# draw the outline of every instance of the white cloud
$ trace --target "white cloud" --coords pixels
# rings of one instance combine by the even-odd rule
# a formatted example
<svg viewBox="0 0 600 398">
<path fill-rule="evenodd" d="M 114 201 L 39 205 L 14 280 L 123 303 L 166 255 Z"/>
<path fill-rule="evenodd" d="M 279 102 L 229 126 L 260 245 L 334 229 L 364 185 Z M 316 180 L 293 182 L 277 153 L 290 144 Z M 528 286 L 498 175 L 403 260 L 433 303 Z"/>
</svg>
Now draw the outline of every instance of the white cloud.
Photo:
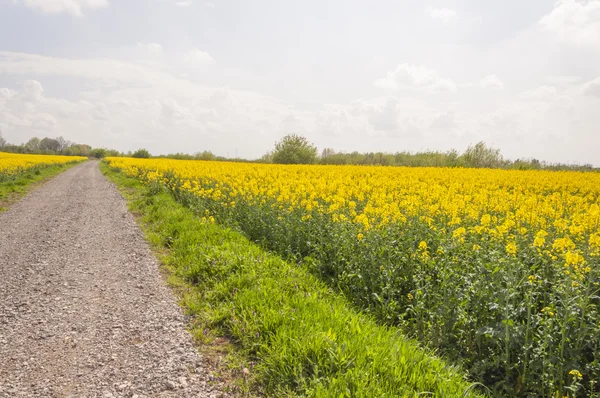
<svg viewBox="0 0 600 398">
<path fill-rule="evenodd" d="M 7 88 L 0 88 L 0 100 L 5 99 L 9 99 L 13 97 L 16 93 L 15 91 Z"/>
<path fill-rule="evenodd" d="M 480 83 L 480 87 L 484 88 L 488 88 L 500 90 L 504 89 L 504 84 L 500 78 L 497 75 L 493 74 L 492 75 L 488 75 L 481 79 L 479 85 Z"/>
<path fill-rule="evenodd" d="M 208 53 L 199 49 L 193 49 L 189 51 L 188 51 L 185 57 L 186 59 L 189 63 L 198 64 L 207 64 L 212 62 L 215 60 Z"/>
<path fill-rule="evenodd" d="M 583 46 L 600 46 L 600 0 L 592 0 L 584 2 L 573 0 L 560 0 L 555 3 L 555 8 L 547 15 L 542 18 L 539 22 L 545 29 L 555 32 L 562 41 L 572 44 Z"/>
<path fill-rule="evenodd" d="M 351 151 L 405 150 L 465 148 L 469 143 L 483 140 L 502 149 L 505 155 L 512 158 L 529 156 L 558 161 L 597 159 L 592 148 L 598 140 L 593 129 L 597 122 L 597 99 L 591 96 L 600 97 L 600 78 L 581 84 L 574 79 L 563 78 L 570 84 L 550 84 L 543 76 L 533 88 L 516 95 L 506 90 L 501 95 L 485 90 L 463 91 L 475 101 L 493 96 L 494 102 L 474 108 L 458 95 L 446 96 L 421 96 L 419 92 L 398 93 L 396 97 L 369 98 L 351 103 L 321 105 L 317 102 L 304 107 L 253 92 L 237 90 L 228 86 L 210 87 L 185 79 L 165 65 L 110 59 L 75 59 L 6 52 L 0 52 L 0 76 L 12 76 L 8 81 L 25 81 L 18 89 L 0 88 L 0 128 L 10 142 L 22 142 L 33 136 L 62 136 L 73 141 L 128 150 L 146 147 L 153 153 L 211 150 L 218 154 L 235 156 L 236 145 L 241 157 L 259 157 L 273 146 L 274 141 L 293 131 L 304 135 L 319 146 Z M 446 80 L 430 69 L 404 65 L 386 76 L 393 89 L 410 88 L 427 92 L 439 90 L 440 81 Z M 72 90 L 68 98 L 56 93 L 56 77 Z M 495 79 L 486 76 L 487 85 L 492 87 Z M 577 140 L 567 140 L 568 136 L 578 136 Z M 476 81 L 472 86 L 477 87 L 482 82 Z"/>
<path fill-rule="evenodd" d="M 287 131 L 283 127 L 292 125 L 260 124 L 261 120 L 282 120 L 293 111 L 290 106 L 274 98 L 247 91 L 235 90 L 227 87 L 217 88 L 205 86 L 177 77 L 151 65 L 107 59 L 67 59 L 19 53 L 0 52 L 0 75 L 35 76 L 37 80 L 27 80 L 18 91 L 0 87 L 0 128 L 10 142 L 22 142 L 34 136 L 63 136 L 71 141 L 88 143 L 94 146 L 108 146 L 130 151 L 145 145 L 153 154 L 180 151 L 212 150 L 225 156 L 232 142 L 247 142 L 247 137 L 252 136 L 252 144 L 239 148 L 239 156 L 258 157 Z M 45 96 L 42 83 L 58 76 L 71 84 L 79 83 L 78 101 Z M 298 126 L 306 126 L 310 117 L 304 114 L 298 121 Z"/>
<path fill-rule="evenodd" d="M 278 13 L 317 20 L 313 30 L 304 32 L 293 23 L 284 29 L 266 4 L 254 6 L 256 17 L 242 25 L 234 18 L 211 19 L 213 5 L 225 15 L 237 13 L 240 4 L 215 0 L 155 0 L 143 1 L 79 0 L 3 0 L 15 6 L 0 7 L 3 17 L 14 20 L 12 50 L 32 53 L 0 52 L 0 128 L 11 142 L 21 142 L 32 135 L 63 135 L 72 140 L 127 150 L 145 146 L 153 152 L 211 150 L 224 155 L 236 141 L 245 143 L 240 156 L 261 156 L 289 129 L 303 131 L 318 147 L 329 146 L 337 150 L 418 150 L 422 148 L 463 149 L 471 142 L 484 140 L 501 148 L 507 157 L 534 156 L 551 160 L 576 160 L 597 162 L 600 89 L 600 59 L 597 8 L 600 0 L 572 0 L 506 1 L 499 7 L 490 2 L 390 2 L 388 7 L 374 7 L 366 14 L 357 7 L 347 7 L 347 12 L 330 14 L 322 8 L 280 6 Z M 331 43 L 342 39 L 364 45 L 342 46 L 332 52 Z M 327 18 L 328 38 L 319 33 L 322 18 Z M 397 41 L 386 46 L 381 37 L 409 38 Z M 542 141 L 550 137 L 578 137 L 567 141 Z M 87 21 L 68 17 L 83 14 L 94 18 Z M 262 42 L 257 48 L 248 49 L 249 42 Z M 363 102 L 349 103 L 355 97 L 364 97 Z M 195 17 L 181 18 L 195 10 Z M 93 38 L 94 48 L 85 45 Z M 32 126 L 48 126 L 36 131 Z M 129 23 L 114 23 L 125 18 Z"/>
<path fill-rule="evenodd" d="M 4 92 L 5 95 L 0 95 L 0 118 L 2 122 L 0 126 L 12 129 L 25 129 L 35 131 L 52 131 L 57 123 L 56 117 L 43 106 L 45 100 L 44 95 L 44 90 L 40 82 L 33 80 L 27 80 L 23 83 L 20 91 L 16 91 L 1 89 L 0 94 Z"/>
<path fill-rule="evenodd" d="M 509 158 L 530 157 L 551 161 L 584 163 L 588 162 L 597 163 L 594 157 L 600 142 L 600 136 L 594 131 L 598 103 L 582 94 L 581 86 L 557 88 L 552 86 L 541 86 L 532 90 L 525 91 L 489 112 L 482 113 L 471 118 L 470 125 L 472 131 L 480 132 L 478 138 L 501 148 L 504 154 Z"/>
<path fill-rule="evenodd" d="M 587 95 L 596 97 L 596 98 L 600 99 L 600 77 L 597 77 L 583 86 L 583 93 Z"/>
<path fill-rule="evenodd" d="M 558 91 L 556 87 L 550 86 L 541 86 L 534 89 L 524 91 L 517 97 L 523 100 L 530 101 L 541 101 L 543 102 L 554 99 L 558 96 Z"/>
<path fill-rule="evenodd" d="M 431 129 L 444 130 L 450 130 L 456 128 L 457 124 L 454 111 L 448 112 L 436 115 L 431 122 L 430 127 Z"/>
<path fill-rule="evenodd" d="M 402 88 L 409 88 L 409 87 L 428 90 L 433 92 L 438 91 L 447 91 L 452 92 L 456 91 L 456 85 L 451 79 L 443 78 L 434 70 L 421 66 L 417 66 L 404 63 L 398 65 L 395 70 L 388 72 L 385 78 L 377 79 L 374 83 L 375 86 L 383 88 L 396 90 Z"/>
<path fill-rule="evenodd" d="M 109 4 L 108 0 L 12 0 L 15 2 L 23 4 L 29 8 L 39 10 L 43 12 L 53 14 L 66 13 L 82 17 L 84 9 L 95 9 L 105 7 Z"/>
<path fill-rule="evenodd" d="M 384 134 L 389 137 L 398 136 L 407 133 L 413 126 L 413 119 L 418 118 L 411 112 L 407 108 L 407 116 L 402 120 L 400 111 L 405 104 L 395 97 L 386 97 L 373 101 L 357 100 L 352 103 L 351 114 L 355 117 L 362 118 L 366 123 L 366 127 L 372 131 L 372 134 Z"/>
<path fill-rule="evenodd" d="M 163 52 L 163 48 L 160 44 L 156 43 L 144 43 L 138 42 L 137 44 L 137 48 L 146 52 L 151 55 L 156 55 L 154 56 L 161 55 Z"/>
<path fill-rule="evenodd" d="M 116 81 L 121 83 L 144 82 L 153 81 L 150 79 L 159 79 L 167 82 L 173 79 L 171 75 L 162 74 L 146 67 L 132 63 L 111 59 L 72 59 L 44 56 L 32 54 L 8 52 L 0 51 L 0 74 L 17 75 L 41 75 L 46 76 L 50 75 L 94 79 L 106 81 Z"/>
<path fill-rule="evenodd" d="M 324 136 L 339 137 L 341 138 L 348 134 L 349 131 L 355 129 L 353 128 L 357 123 L 353 119 L 349 112 L 345 107 L 337 105 L 327 105 L 324 109 L 317 112 L 315 116 L 315 123 L 316 131 Z"/>
<path fill-rule="evenodd" d="M 33 80 L 28 80 L 24 82 L 23 88 L 23 92 L 22 97 L 26 100 L 33 102 L 40 101 L 43 95 L 44 90 L 40 82 Z"/>
<path fill-rule="evenodd" d="M 545 80 L 550 84 L 557 85 L 569 85 L 577 83 L 581 81 L 581 79 L 579 76 L 559 75 L 550 75 L 552 76 L 547 76 Z"/>
<path fill-rule="evenodd" d="M 453 22 L 457 19 L 458 15 L 456 11 L 452 9 L 444 8 L 437 8 L 429 6 L 426 11 L 430 18 L 440 21 L 445 24 L 449 24 Z"/>
<path fill-rule="evenodd" d="M 367 107 L 366 112 L 369 122 L 376 131 L 393 131 L 397 129 L 399 125 L 398 120 L 398 114 L 397 99 L 393 97 L 389 97 L 384 104 L 379 106 L 375 105 L 371 105 Z"/>
</svg>

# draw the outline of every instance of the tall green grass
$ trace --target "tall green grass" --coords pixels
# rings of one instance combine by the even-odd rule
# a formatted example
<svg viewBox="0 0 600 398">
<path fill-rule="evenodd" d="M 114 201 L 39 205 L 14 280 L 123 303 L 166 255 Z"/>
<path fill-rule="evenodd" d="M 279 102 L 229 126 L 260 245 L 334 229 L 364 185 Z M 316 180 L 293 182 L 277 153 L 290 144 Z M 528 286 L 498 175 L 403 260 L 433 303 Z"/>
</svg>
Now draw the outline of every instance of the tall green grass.
<svg viewBox="0 0 600 398">
<path fill-rule="evenodd" d="M 195 329 L 200 335 L 206 328 L 219 331 L 231 339 L 244 357 L 256 364 L 252 369 L 255 388 L 268 396 L 355 397 L 412 397 L 421 396 L 454 397 L 475 396 L 475 387 L 466 382 L 460 369 L 447 364 L 413 340 L 407 338 L 396 328 L 379 325 L 370 317 L 355 310 L 344 298 L 332 291 L 303 267 L 289 263 L 257 246 L 240 233 L 221 226 L 201 221 L 201 216 L 181 204 L 159 187 L 149 188 L 103 165 L 103 170 L 118 186 L 130 188 L 131 208 L 140 214 L 149 238 L 156 248 L 167 249 L 163 259 L 177 277 L 185 281 L 190 289 L 183 299 L 188 311 L 196 317 Z"/>
</svg>

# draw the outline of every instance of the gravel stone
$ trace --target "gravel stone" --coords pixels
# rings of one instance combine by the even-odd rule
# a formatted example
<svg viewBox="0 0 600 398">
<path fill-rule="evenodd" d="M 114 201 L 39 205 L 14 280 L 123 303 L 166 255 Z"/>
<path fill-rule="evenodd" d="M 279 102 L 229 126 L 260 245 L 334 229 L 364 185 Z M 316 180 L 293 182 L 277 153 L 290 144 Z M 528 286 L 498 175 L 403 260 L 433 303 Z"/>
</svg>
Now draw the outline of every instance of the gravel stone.
<svg viewBox="0 0 600 398">
<path fill-rule="evenodd" d="M 100 172 L 97 161 L 88 161 L 69 170 L 40 187 L 0 215 L 0 397 L 199 397 L 228 396 L 217 391 L 222 387 L 210 382 L 211 378 L 187 331 L 184 317 L 174 295 L 161 276 L 158 264 L 122 197 L 116 189 Z"/>
</svg>

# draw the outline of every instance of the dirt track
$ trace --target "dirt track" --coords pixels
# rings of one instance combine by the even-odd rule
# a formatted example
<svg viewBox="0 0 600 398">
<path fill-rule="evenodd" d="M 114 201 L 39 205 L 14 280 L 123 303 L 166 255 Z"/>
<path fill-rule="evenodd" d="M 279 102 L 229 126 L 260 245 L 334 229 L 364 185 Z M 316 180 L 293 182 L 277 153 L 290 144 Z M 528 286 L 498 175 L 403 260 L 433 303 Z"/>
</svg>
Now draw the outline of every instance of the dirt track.
<svg viewBox="0 0 600 398">
<path fill-rule="evenodd" d="M 97 162 L 86 162 L 62 174 L 33 192 L 0 216 L 0 397 L 203 397 L 220 396 L 207 381 L 208 377 L 185 326 L 182 313 L 171 291 L 160 276 L 157 263 L 116 188 L 100 173 Z"/>
</svg>

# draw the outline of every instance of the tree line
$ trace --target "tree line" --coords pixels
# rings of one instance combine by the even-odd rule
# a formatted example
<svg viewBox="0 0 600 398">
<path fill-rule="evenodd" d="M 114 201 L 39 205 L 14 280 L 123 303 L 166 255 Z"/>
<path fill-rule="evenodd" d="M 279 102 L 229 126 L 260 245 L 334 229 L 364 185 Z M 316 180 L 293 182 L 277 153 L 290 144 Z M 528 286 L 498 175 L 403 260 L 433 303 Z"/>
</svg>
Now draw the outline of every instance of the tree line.
<svg viewBox="0 0 600 398">
<path fill-rule="evenodd" d="M 248 162 L 283 164 L 360 165 L 400 166 L 415 167 L 447 167 L 492 168 L 531 170 L 545 169 L 550 170 L 599 171 L 590 164 L 570 164 L 545 162 L 537 159 L 523 159 L 509 160 L 504 158 L 498 149 L 481 142 L 471 145 L 462 153 L 454 149 L 446 151 L 428 151 L 416 152 L 400 151 L 395 153 L 383 152 L 338 152 L 331 148 L 325 148 L 319 153 L 318 148 L 305 137 L 295 134 L 288 134 L 275 143 L 274 149 L 258 159 L 252 160 L 218 156 L 207 150 L 193 154 L 179 153 L 157 156 L 164 158 L 188 160 L 202 160 Z M 7 143 L 0 131 L 0 151 L 18 153 L 41 154 L 53 154 L 71 156 L 83 156 L 99 158 L 124 156 L 139 158 L 149 158 L 153 156 L 145 149 L 124 153 L 113 149 L 101 148 L 93 148 L 89 145 L 70 142 L 62 137 L 52 138 L 41 138 L 34 137 L 25 143 L 17 145 Z"/>
<path fill-rule="evenodd" d="M 94 148 L 86 144 L 80 144 L 69 141 L 60 136 L 55 138 L 44 137 L 44 138 L 33 137 L 23 144 L 12 144 L 7 142 L 0 131 L 0 151 L 5 152 L 25 154 L 41 154 L 71 156 L 79 156 L 101 158 L 109 156 L 126 156 L 144 158 L 148 158 L 152 155 L 145 149 L 140 149 L 134 152 L 123 153 L 113 149 L 101 148 Z"/>
<path fill-rule="evenodd" d="M 371 152 L 363 153 L 356 151 L 348 153 L 344 152 L 337 152 L 331 148 L 324 148 L 319 155 L 317 147 L 302 136 L 291 134 L 284 137 L 275 144 L 275 148 L 260 159 L 265 163 L 292 164 L 352 165 L 370 165 L 393 166 L 422 167 L 455 167 L 478 168 L 494 168 L 532 170 L 546 169 L 551 170 L 600 171 L 591 164 L 570 164 L 545 162 L 537 159 L 522 159 L 510 160 L 503 157 L 499 149 L 489 146 L 483 142 L 471 145 L 462 153 L 454 149 L 446 151 L 433 151 L 413 152 L 403 151 L 394 153 L 380 152 Z"/>
</svg>

